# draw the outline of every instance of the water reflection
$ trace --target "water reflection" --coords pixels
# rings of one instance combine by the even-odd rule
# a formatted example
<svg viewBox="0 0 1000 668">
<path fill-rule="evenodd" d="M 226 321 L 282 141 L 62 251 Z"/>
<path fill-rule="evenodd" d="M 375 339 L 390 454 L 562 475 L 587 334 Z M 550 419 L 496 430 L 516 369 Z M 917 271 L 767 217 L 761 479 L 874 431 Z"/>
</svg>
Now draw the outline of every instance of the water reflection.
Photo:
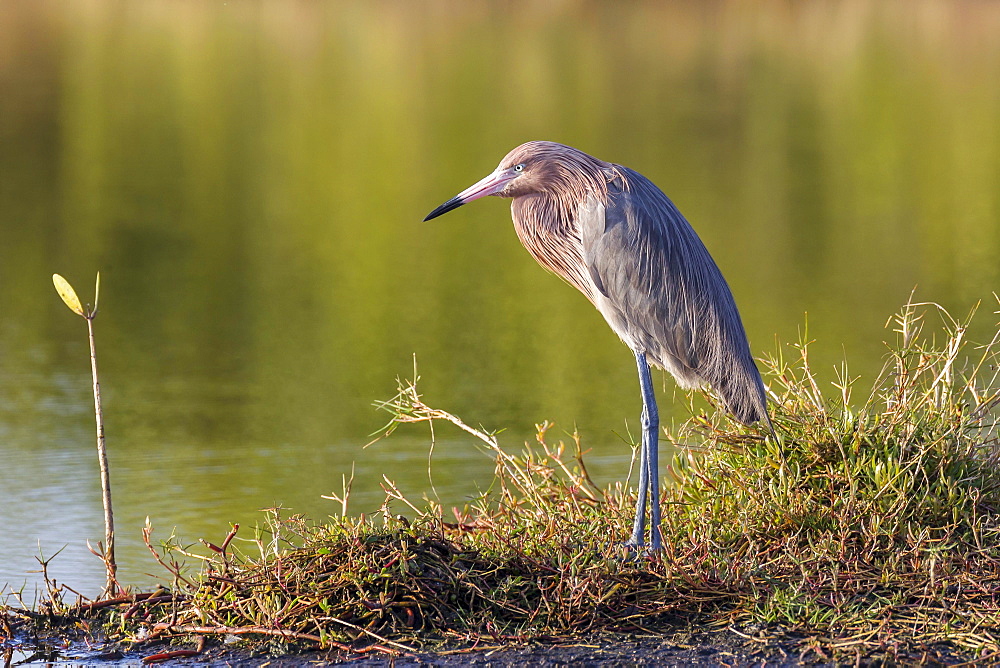
<svg viewBox="0 0 1000 668">
<path fill-rule="evenodd" d="M 630 356 L 582 297 L 541 271 L 517 244 L 505 205 L 493 201 L 424 226 L 419 218 L 526 139 L 551 138 L 636 168 L 656 181 L 691 219 L 730 281 L 758 355 L 797 338 L 807 311 L 810 336 L 821 341 L 813 360 L 825 370 L 845 354 L 856 371 L 870 375 L 879 367 L 886 319 L 918 284 L 918 295 L 961 311 L 996 288 L 1000 242 L 1000 8 L 990 4 L 886 3 L 780 4 L 408 3 L 258 4 L 7 2 L 0 13 L 0 456 L 5 465 L 0 537 L 0 582 L 37 582 L 32 555 L 68 547 L 52 564 L 60 578 L 92 593 L 102 582 L 101 568 L 82 544 L 102 534 L 84 331 L 53 294 L 48 277 L 58 270 L 82 290 L 100 268 L 103 311 L 96 322 L 122 561 L 129 582 L 153 567 L 138 539 L 146 514 L 163 536 L 175 526 L 188 541 L 225 535 L 230 521 L 253 524 L 260 508 L 280 503 L 318 518 L 337 510 L 319 496 L 339 488 L 340 476 L 356 464 L 355 513 L 377 509 L 383 472 L 415 496 L 428 491 L 426 433 L 416 427 L 364 452 L 360 448 L 383 421 L 370 402 L 390 396 L 417 353 L 427 400 L 504 434 L 514 448 L 541 419 L 582 430 L 602 482 L 620 477 L 629 453 L 615 434 L 637 419 L 639 404 Z M 434 480 L 445 504 L 457 504 L 490 479 L 491 467 L 462 436 L 444 434 L 437 448 Z M 684 415 L 667 380 L 660 398 L 665 420 Z"/>
</svg>

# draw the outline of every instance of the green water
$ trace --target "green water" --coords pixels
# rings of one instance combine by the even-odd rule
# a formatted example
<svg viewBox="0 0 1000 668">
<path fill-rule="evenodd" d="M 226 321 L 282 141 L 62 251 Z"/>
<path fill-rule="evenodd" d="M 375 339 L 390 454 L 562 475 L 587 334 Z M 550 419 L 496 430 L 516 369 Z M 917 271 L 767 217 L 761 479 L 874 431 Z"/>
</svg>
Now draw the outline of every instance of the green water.
<svg viewBox="0 0 1000 668">
<path fill-rule="evenodd" d="M 102 583 L 101 566 L 83 544 L 103 536 L 84 323 L 58 302 L 49 277 L 61 272 L 88 300 L 95 271 L 102 271 L 102 308 L 96 326 L 124 581 L 143 585 L 156 569 L 138 539 L 147 515 L 162 538 L 175 527 L 185 542 L 222 539 L 232 521 L 253 525 L 261 508 L 280 504 L 319 519 L 340 509 L 320 496 L 336 490 L 354 465 L 353 513 L 377 510 L 383 473 L 416 498 L 429 493 L 426 428 L 401 429 L 391 440 L 360 449 L 386 420 L 371 404 L 394 394 L 396 376 L 410 376 L 416 354 L 426 402 L 503 433 L 513 449 L 544 419 L 581 432 L 600 483 L 623 477 L 630 453 L 617 434 L 636 426 L 640 405 L 632 358 L 584 298 L 534 264 L 511 230 L 507 203 L 490 199 L 423 225 L 424 214 L 490 171 L 508 150 L 527 139 L 556 140 L 637 169 L 661 186 L 695 225 L 731 284 L 757 356 L 796 340 L 807 322 L 816 364 L 830 381 L 842 358 L 867 379 L 880 368 L 886 321 L 911 292 L 963 313 L 1000 284 L 1000 6 L 988 3 L 884 2 L 811 3 L 359 2 L 306 3 L 6 1 L 0 4 L 0 464 L 0 584 L 38 583 L 33 556 L 67 547 L 51 566 L 60 580 L 91 593 Z M 489 483 L 493 466 L 465 436 L 441 426 L 435 450 L 433 483 L 447 508 Z M 684 402 L 667 378 L 659 395 L 664 421 L 684 418 Z M 996 301 L 986 301 L 979 338 L 989 336 Z"/>
</svg>

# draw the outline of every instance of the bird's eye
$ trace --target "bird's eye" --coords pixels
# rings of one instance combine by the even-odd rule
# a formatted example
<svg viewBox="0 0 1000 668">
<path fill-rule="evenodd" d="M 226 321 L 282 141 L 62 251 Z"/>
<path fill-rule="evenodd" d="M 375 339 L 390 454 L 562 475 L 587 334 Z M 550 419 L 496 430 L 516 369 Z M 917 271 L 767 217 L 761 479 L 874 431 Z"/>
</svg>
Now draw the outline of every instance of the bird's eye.
<svg viewBox="0 0 1000 668">
<path fill-rule="evenodd" d="M 524 164 L 522 163 L 517 165 L 513 166 L 513 171 L 519 173 L 523 171 L 524 169 Z"/>
</svg>

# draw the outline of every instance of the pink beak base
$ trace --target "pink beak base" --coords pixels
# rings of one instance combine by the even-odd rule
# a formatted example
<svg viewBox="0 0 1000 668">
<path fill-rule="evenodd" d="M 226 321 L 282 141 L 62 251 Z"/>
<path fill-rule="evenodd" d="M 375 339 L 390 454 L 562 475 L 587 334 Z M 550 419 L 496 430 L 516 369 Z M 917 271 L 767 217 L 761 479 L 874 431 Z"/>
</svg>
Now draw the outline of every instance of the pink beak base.
<svg viewBox="0 0 1000 668">
<path fill-rule="evenodd" d="M 424 218 L 425 222 L 451 211 L 467 203 L 483 197 L 495 194 L 503 189 L 517 175 L 508 170 L 502 170 L 498 169 L 432 211 Z"/>
</svg>

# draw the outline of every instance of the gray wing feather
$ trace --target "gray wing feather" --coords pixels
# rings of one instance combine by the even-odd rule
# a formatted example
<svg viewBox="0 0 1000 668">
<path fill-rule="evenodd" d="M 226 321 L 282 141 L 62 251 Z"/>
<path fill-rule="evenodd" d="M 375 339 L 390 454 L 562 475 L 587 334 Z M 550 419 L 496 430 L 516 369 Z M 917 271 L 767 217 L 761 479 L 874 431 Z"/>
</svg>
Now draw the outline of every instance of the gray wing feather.
<svg viewBox="0 0 1000 668">
<path fill-rule="evenodd" d="M 578 211 L 584 259 L 598 293 L 595 303 L 617 334 L 634 350 L 645 352 L 651 362 L 671 372 L 683 388 L 709 384 L 737 419 L 747 424 L 767 418 L 764 386 L 751 354 L 739 313 L 726 281 L 697 234 L 665 194 L 646 178 L 624 167 L 616 166 L 621 177 L 610 184 L 607 206 L 591 200 Z"/>
</svg>

